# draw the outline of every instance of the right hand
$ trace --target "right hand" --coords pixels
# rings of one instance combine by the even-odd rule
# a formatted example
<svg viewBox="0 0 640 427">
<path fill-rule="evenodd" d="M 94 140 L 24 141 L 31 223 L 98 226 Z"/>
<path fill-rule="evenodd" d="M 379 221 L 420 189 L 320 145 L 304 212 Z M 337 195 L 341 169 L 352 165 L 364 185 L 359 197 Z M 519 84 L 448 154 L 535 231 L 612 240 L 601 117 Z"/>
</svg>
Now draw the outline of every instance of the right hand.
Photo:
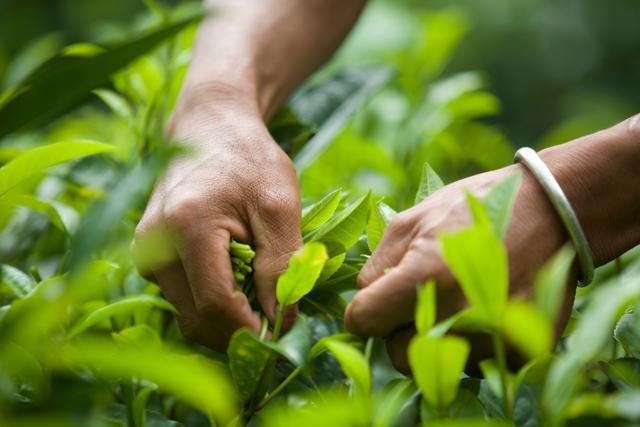
<svg viewBox="0 0 640 427">
<path fill-rule="evenodd" d="M 194 153 L 175 159 L 156 186 L 136 231 L 134 249 L 156 230 L 168 230 L 175 250 L 173 260 L 141 272 L 158 283 L 164 295 L 178 310 L 178 325 L 186 337 L 220 351 L 224 351 L 233 332 L 243 326 L 257 332 L 260 328 L 260 318 L 251 308 L 245 295 L 236 289 L 228 250 L 230 237 L 255 246 L 254 275 L 257 298 L 266 316 L 273 324 L 277 310 L 275 287 L 278 276 L 286 267 L 291 254 L 302 245 L 300 230 L 300 199 L 295 170 L 291 161 L 269 134 L 257 108 L 250 102 L 227 92 L 210 94 L 206 89 L 176 109 L 169 127 L 172 138 L 192 149 Z M 290 310 L 285 323 L 290 323 L 296 310 Z"/>
</svg>

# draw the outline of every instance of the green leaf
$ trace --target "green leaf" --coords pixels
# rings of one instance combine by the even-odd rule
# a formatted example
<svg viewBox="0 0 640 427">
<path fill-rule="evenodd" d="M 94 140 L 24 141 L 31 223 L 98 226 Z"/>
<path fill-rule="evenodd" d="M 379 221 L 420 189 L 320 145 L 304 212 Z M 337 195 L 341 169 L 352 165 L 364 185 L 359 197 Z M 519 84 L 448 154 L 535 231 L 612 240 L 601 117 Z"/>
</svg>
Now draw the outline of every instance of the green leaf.
<svg viewBox="0 0 640 427">
<path fill-rule="evenodd" d="M 138 325 L 126 328 L 119 332 L 115 332 L 111 334 L 115 341 L 121 345 L 131 348 L 140 348 L 141 350 L 150 349 L 160 350 L 163 347 L 162 340 L 156 331 L 146 324 Z"/>
<path fill-rule="evenodd" d="M 416 329 L 419 334 L 427 334 L 435 323 L 436 317 L 436 289 L 434 281 L 430 281 L 418 289 L 418 293 L 416 305 L 415 322 Z"/>
<path fill-rule="evenodd" d="M 279 277 L 276 287 L 276 294 L 278 302 L 282 307 L 296 303 L 301 298 L 312 290 L 314 285 L 320 274 L 328 258 L 326 248 L 320 243 L 312 242 L 304 245 L 304 247 L 292 256 L 287 269 L 284 274 Z"/>
<path fill-rule="evenodd" d="M 9 265 L 4 264 L 0 264 L 0 285 L 5 285 L 19 298 L 25 298 L 35 287 L 35 283 L 32 278 L 25 273 L 18 269 Z"/>
<path fill-rule="evenodd" d="M 443 253 L 443 257 L 457 279 L 466 297 L 472 306 L 486 323 L 490 325 L 498 325 L 504 313 L 508 296 L 508 274 L 507 253 L 502 243 L 488 227 L 473 226 L 454 234 L 445 234 L 440 237 Z"/>
<path fill-rule="evenodd" d="M 395 382 L 390 382 L 386 385 L 377 399 L 374 406 L 375 410 L 373 422 L 373 427 L 386 427 L 398 425 L 398 418 L 400 418 L 402 409 L 410 400 L 412 395 L 414 395 L 416 388 L 411 380 L 405 378 Z"/>
<path fill-rule="evenodd" d="M 133 114 L 131 108 L 128 103 L 126 99 L 118 93 L 111 90 L 103 89 L 97 89 L 92 92 L 101 99 L 111 110 L 115 114 L 119 117 L 127 121 L 133 119 Z"/>
<path fill-rule="evenodd" d="M 575 252 L 571 244 L 566 244 L 540 269 L 536 277 L 534 285 L 534 298 L 536 305 L 541 312 L 545 314 L 552 324 L 555 324 L 558 315 L 565 297 L 568 277 L 575 256 Z"/>
<path fill-rule="evenodd" d="M 202 15 L 198 14 L 154 30 L 144 35 L 117 45 L 88 50 L 74 49 L 64 51 L 39 67 L 20 84 L 12 97 L 0 106 L 0 138 L 15 131 L 31 129 L 43 125 L 73 109 L 83 102 L 92 90 L 107 84 L 110 76 L 163 41 L 176 34 L 185 27 L 199 20 Z"/>
<path fill-rule="evenodd" d="M 351 345 L 341 340 L 331 339 L 324 340 L 324 345 L 333 355 L 338 361 L 346 376 L 350 379 L 356 390 L 356 392 L 367 397 L 371 390 L 371 375 L 368 363 L 363 354 Z"/>
<path fill-rule="evenodd" d="M 494 231 L 499 238 L 503 239 L 506 234 L 514 203 L 519 189 L 522 177 L 521 173 L 517 173 L 510 176 L 497 184 L 492 188 L 484 199 L 483 202 L 487 209 L 487 213 Z"/>
<path fill-rule="evenodd" d="M 278 342 L 277 345 L 279 353 L 283 355 L 292 363 L 298 367 L 304 367 L 307 361 L 311 347 L 312 340 L 311 331 L 307 320 L 304 315 L 299 315 L 291 330 L 284 335 Z"/>
<path fill-rule="evenodd" d="M 78 322 L 68 333 L 68 338 L 72 338 L 85 331 L 93 326 L 98 324 L 115 316 L 127 315 L 131 315 L 138 309 L 142 307 L 155 307 L 176 313 L 176 310 L 169 302 L 158 296 L 142 294 L 138 295 L 124 297 L 119 300 L 108 305 L 100 308 L 88 314 Z"/>
<path fill-rule="evenodd" d="M 0 169 L 0 197 L 18 185 L 49 167 L 71 160 L 90 155 L 107 152 L 115 151 L 115 147 L 109 145 L 96 142 L 78 140 L 77 141 L 57 143 L 31 149 L 23 153 L 2 167 Z"/>
<path fill-rule="evenodd" d="M 460 376 L 464 369 L 470 348 L 468 343 L 462 338 L 451 336 L 447 336 L 440 338 L 431 338 L 424 336 L 415 336 L 408 347 L 408 358 L 415 381 L 429 404 L 438 408 L 443 408 L 450 404 L 455 399 L 460 381 Z"/>
<path fill-rule="evenodd" d="M 359 239 L 367 224 L 371 193 L 364 196 L 334 216 L 313 233 L 312 241 L 319 241 L 327 244 L 328 248 L 333 248 L 337 242 L 343 249 L 348 249 L 354 245 Z M 332 256 L 338 255 L 330 249 L 328 253 Z"/>
<path fill-rule="evenodd" d="M 636 306 L 629 308 L 620 319 L 615 327 L 614 334 L 615 339 L 621 344 L 628 355 L 635 358 L 640 358 L 640 315 L 638 312 L 638 304 Z"/>
<path fill-rule="evenodd" d="M 507 306 L 505 313 L 503 325 L 503 332 L 510 342 L 524 355 L 531 359 L 543 356 L 551 351 L 553 342 L 553 326 L 548 317 L 533 305 L 524 301 L 512 301 Z"/>
<path fill-rule="evenodd" d="M 90 368 L 104 377 L 115 379 L 130 378 L 146 379 L 158 385 L 160 390 L 212 416 L 221 425 L 226 425 L 236 418 L 239 410 L 236 393 L 231 383 L 221 367 L 200 356 L 192 355 L 187 356 L 153 349 L 124 348 L 110 341 L 94 339 L 86 340 L 80 342 L 66 345 L 51 360 L 57 368 L 65 371 Z"/>
<path fill-rule="evenodd" d="M 260 341 L 252 332 L 245 328 L 241 328 L 235 332 L 230 341 L 227 351 L 227 355 L 229 359 L 229 366 L 234 383 L 239 394 L 242 400 L 248 400 L 255 394 L 260 382 L 264 370 L 272 354 L 273 350 Z"/>
<path fill-rule="evenodd" d="M 301 221 L 301 230 L 303 234 L 308 232 L 324 224 L 334 213 L 337 208 L 342 196 L 342 191 L 338 189 L 325 196 L 319 201 L 306 209 L 303 213 Z"/>
<path fill-rule="evenodd" d="M 430 195 L 444 186 L 443 181 L 427 162 L 424 163 L 423 169 L 421 178 L 417 192 L 414 201 L 414 205 L 419 203 Z"/>
<path fill-rule="evenodd" d="M 137 393 L 133 401 L 132 408 L 135 425 L 137 427 L 142 427 L 147 425 L 147 405 L 149 398 L 155 389 L 157 387 L 151 386 L 145 387 Z"/>
<path fill-rule="evenodd" d="M 323 81 L 301 88 L 291 99 L 290 107 L 303 122 L 315 125 L 318 131 L 294 157 L 294 163 L 299 174 L 310 165 L 327 149 L 338 133 L 357 109 L 378 89 L 388 82 L 394 73 L 388 68 L 364 68 L 362 69 L 350 69 L 332 76 Z"/>
<path fill-rule="evenodd" d="M 74 227 L 77 220 L 77 214 L 72 209 L 68 207 L 62 212 L 66 213 L 62 216 L 60 210 L 64 205 L 40 199 L 34 196 L 26 194 L 10 195 L 2 199 L 3 205 L 14 206 L 23 206 L 40 213 L 46 215 L 54 226 L 67 235 Z"/>
<path fill-rule="evenodd" d="M 379 243 L 390 220 L 382 210 L 381 203 L 375 203 L 372 197 L 371 202 L 369 218 L 367 226 L 367 242 L 371 252 L 375 251 Z"/>
</svg>

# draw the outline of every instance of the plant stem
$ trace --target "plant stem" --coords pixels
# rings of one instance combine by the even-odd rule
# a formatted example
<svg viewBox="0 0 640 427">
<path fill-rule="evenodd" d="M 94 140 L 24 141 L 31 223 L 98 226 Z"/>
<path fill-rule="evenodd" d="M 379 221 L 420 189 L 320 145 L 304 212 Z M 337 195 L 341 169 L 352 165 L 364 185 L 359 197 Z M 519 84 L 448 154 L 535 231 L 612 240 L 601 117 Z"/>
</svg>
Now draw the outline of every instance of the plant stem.
<svg viewBox="0 0 640 427">
<path fill-rule="evenodd" d="M 504 414 L 507 419 L 512 419 L 512 406 L 513 404 L 510 391 L 507 367 L 506 364 L 506 355 L 503 341 L 499 334 L 493 333 L 492 338 L 494 351 L 500 373 L 503 398 L 503 406 Z"/>
<path fill-rule="evenodd" d="M 256 406 L 256 412 L 260 410 L 265 406 L 274 398 L 294 379 L 302 372 L 302 367 L 298 367 L 284 380 L 269 394 Z"/>
<path fill-rule="evenodd" d="M 366 360 L 369 365 L 371 364 L 371 359 L 373 348 L 374 343 L 374 339 L 373 337 L 369 337 L 366 342 L 364 355 Z"/>
<path fill-rule="evenodd" d="M 272 337 L 272 342 L 277 342 L 278 338 L 279 339 L 284 319 L 284 315 L 286 306 L 282 306 L 278 311 L 275 322 Z"/>
</svg>

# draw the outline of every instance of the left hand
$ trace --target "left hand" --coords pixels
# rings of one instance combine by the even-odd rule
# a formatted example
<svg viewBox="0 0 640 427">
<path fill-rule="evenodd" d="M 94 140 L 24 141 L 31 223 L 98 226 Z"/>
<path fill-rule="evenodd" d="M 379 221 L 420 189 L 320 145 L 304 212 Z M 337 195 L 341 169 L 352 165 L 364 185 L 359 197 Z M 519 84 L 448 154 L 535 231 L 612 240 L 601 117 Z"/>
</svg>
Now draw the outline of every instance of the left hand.
<svg viewBox="0 0 640 427">
<path fill-rule="evenodd" d="M 564 228 L 542 189 L 531 174 L 518 164 L 470 177 L 442 188 L 414 207 L 398 214 L 390 223 L 379 245 L 362 270 L 358 278 L 359 291 L 348 307 L 345 318 L 347 328 L 358 335 L 386 337 L 387 348 L 396 368 L 403 372 L 409 371 L 405 350 L 415 331 L 411 326 L 414 315 L 417 285 L 431 278 L 437 282 L 437 295 L 438 319 L 445 319 L 465 307 L 466 301 L 452 274 L 442 259 L 437 237 L 441 232 L 459 229 L 471 223 L 465 192 L 469 191 L 478 197 L 484 196 L 493 186 L 518 170 L 523 171 L 523 180 L 517 196 L 505 243 L 508 251 L 510 263 L 510 294 L 526 298 L 531 293 L 533 273 L 567 241 Z M 563 328 L 570 313 L 575 287 L 575 275 L 572 282 L 567 288 L 566 297 L 558 327 Z M 488 356 L 481 345 L 474 345 L 471 360 Z M 385 274 L 390 267 L 394 268 Z"/>
</svg>

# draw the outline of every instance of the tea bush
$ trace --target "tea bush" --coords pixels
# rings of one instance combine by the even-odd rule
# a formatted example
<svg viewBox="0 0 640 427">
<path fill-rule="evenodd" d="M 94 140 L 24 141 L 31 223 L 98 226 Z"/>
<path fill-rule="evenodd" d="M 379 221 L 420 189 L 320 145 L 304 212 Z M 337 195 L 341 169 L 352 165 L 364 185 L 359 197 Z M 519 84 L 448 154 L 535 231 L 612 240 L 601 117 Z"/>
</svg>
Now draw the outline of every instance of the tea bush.
<svg viewBox="0 0 640 427">
<path fill-rule="evenodd" d="M 556 346 L 553 329 L 574 251 L 565 246 L 538 272 L 532 301 L 509 299 L 507 254 L 502 242 L 521 177 L 516 175 L 495 186 L 483 200 L 467 195 L 473 222 L 465 229 L 439 237 L 444 257 L 470 305 L 450 318 L 436 321 L 436 287 L 432 281 L 419 286 L 415 319 L 416 334 L 407 350 L 413 377 L 405 377 L 393 368 L 379 339 L 361 339 L 346 332 L 342 323 L 344 308 L 356 289 L 355 278 L 397 211 L 419 202 L 444 185 L 436 170 L 451 179 L 509 163 L 514 150 L 499 130 L 482 119 L 496 114 L 500 106 L 477 72 L 443 75 L 443 68 L 466 30 L 465 18 L 456 10 L 435 11 L 424 20 L 428 31 L 419 33 L 402 56 L 391 56 L 383 66 L 348 65 L 342 56 L 298 90 L 270 124 L 270 130 L 298 167 L 304 201 L 301 229 L 305 244 L 277 281 L 277 298 L 281 308 L 272 329 L 265 318 L 259 336 L 240 328 L 223 355 L 184 339 L 177 329 L 174 307 L 162 298 L 157 287 L 139 275 L 129 248 L 134 228 L 155 179 L 174 156 L 189 154 L 165 145 L 162 130 L 183 78 L 200 12 L 182 6 L 172 10 L 156 7 L 126 41 L 106 46 L 70 45 L 23 77 L 0 97 L 0 325 L 0 426 L 126 425 L 134 427 L 224 425 L 307 426 L 501 425 L 537 426 L 635 425 L 640 419 L 640 319 L 634 305 L 640 298 L 640 261 L 636 249 L 598 271 L 595 285 L 578 291 L 571 321 Z M 229 245 L 237 286 L 253 301 L 253 248 L 233 239 Z M 491 338 L 493 357 L 479 362 L 481 375 L 465 375 L 471 348 L 465 332 L 481 332 Z M 163 258 L 162 235 L 135 253 L 137 267 Z M 290 330 L 282 330 L 285 307 L 298 303 L 300 314 Z M 508 347 L 525 359 L 518 369 L 507 363 Z"/>
</svg>

